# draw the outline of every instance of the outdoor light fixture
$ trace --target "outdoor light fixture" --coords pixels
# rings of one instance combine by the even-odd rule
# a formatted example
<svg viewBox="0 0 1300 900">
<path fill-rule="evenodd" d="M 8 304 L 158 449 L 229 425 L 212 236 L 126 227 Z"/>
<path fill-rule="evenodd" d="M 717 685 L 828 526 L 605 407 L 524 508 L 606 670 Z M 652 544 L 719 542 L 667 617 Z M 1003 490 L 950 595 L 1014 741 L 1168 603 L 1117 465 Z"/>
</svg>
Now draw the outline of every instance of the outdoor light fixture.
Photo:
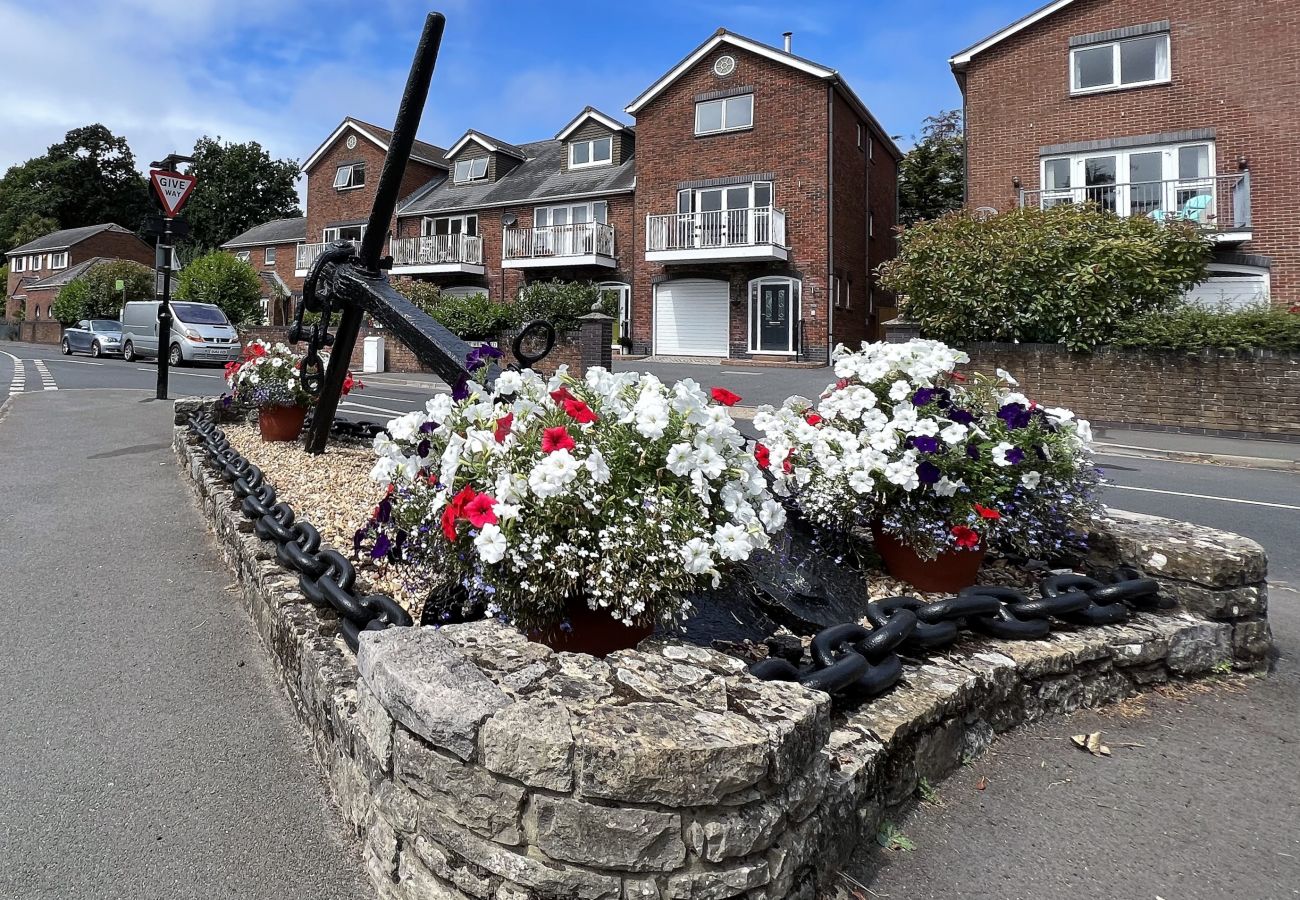
<svg viewBox="0 0 1300 900">
<path fill-rule="evenodd" d="M 1019 176 L 1014 176 L 1012 180 L 1013 186 L 1014 188 L 1019 189 L 1021 188 L 1022 184 L 1021 180 Z"/>
</svg>

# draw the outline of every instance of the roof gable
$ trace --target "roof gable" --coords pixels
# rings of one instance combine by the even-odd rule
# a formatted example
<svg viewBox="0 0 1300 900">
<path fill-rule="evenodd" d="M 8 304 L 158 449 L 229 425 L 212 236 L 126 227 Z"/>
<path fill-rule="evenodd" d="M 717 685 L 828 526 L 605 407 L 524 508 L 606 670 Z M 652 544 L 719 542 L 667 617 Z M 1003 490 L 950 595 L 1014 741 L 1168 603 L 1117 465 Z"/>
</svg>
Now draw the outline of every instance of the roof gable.
<svg viewBox="0 0 1300 900">
<path fill-rule="evenodd" d="M 501 153 L 522 160 L 528 159 L 526 153 L 519 147 L 491 137 L 483 133 L 470 129 L 454 144 L 446 152 L 446 157 L 450 159 L 459 153 L 468 143 L 473 142 L 478 144 L 490 152 Z"/>
<path fill-rule="evenodd" d="M 564 140 L 588 121 L 595 121 L 614 132 L 623 131 L 629 127 L 621 123 L 591 106 L 587 107 L 555 136 L 555 140 Z"/>
<path fill-rule="evenodd" d="M 1030 27 L 1074 2 L 1076 0 L 1052 0 L 1052 1 L 1010 24 L 1002 29 L 952 56 L 949 61 L 951 67 L 958 71 L 963 70 L 969 63 L 973 57 L 1012 36 Z"/>
<path fill-rule="evenodd" d="M 364 138 L 386 153 L 392 138 L 392 131 L 351 117 L 346 117 L 331 134 L 308 158 L 301 166 L 301 171 L 308 172 L 334 144 L 349 130 Z M 413 146 L 411 159 L 431 165 L 446 168 L 445 153 L 438 147 L 423 141 L 416 140 Z"/>
</svg>

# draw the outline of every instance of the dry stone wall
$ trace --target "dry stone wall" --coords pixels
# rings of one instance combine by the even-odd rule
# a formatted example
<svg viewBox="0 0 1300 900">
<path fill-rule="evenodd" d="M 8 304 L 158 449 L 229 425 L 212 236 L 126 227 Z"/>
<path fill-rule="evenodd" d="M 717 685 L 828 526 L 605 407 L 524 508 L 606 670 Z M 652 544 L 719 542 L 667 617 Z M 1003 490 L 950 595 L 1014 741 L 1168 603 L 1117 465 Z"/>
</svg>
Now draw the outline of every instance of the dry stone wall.
<svg viewBox="0 0 1300 900">
<path fill-rule="evenodd" d="M 1166 614 L 1140 614 L 1124 625 L 1056 632 L 1044 641 L 1010 642 L 970 637 L 940 655 L 909 664 L 901 686 L 860 708 L 832 708 L 830 697 L 794 684 L 756 681 L 734 656 L 659 638 L 603 659 L 550 651 L 497 622 L 365 632 L 355 660 L 338 637 L 334 615 L 309 605 L 267 545 L 250 532 L 227 485 L 209 468 L 184 428 L 176 428 L 175 449 L 223 551 L 238 573 L 243 599 L 276 663 L 345 816 L 363 840 L 365 864 L 381 898 L 505 900 L 532 898 L 812 898 L 862 841 L 871 839 L 890 808 L 910 797 L 921 777 L 936 780 L 987 746 L 994 734 L 1035 719 L 1121 698 L 1153 683 L 1220 670 L 1266 668 L 1270 650 L 1263 550 L 1246 538 L 1166 520 L 1115 513 L 1098 525 L 1093 562 L 1099 567 L 1138 563 L 1156 574 L 1181 608 Z"/>
</svg>

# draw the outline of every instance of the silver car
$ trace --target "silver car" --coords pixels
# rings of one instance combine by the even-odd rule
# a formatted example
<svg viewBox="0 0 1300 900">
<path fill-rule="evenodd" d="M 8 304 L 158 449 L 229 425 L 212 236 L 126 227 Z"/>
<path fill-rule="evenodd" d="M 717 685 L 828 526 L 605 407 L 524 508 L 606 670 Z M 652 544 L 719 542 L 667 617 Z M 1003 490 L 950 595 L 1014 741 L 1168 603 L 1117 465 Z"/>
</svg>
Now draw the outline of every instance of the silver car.
<svg viewBox="0 0 1300 900">
<path fill-rule="evenodd" d="M 65 330 L 61 342 L 61 350 L 64 355 L 69 355 L 75 352 L 84 352 L 96 358 L 106 355 L 119 355 L 122 351 L 122 334 L 120 322 L 106 319 L 86 319 Z"/>
</svg>

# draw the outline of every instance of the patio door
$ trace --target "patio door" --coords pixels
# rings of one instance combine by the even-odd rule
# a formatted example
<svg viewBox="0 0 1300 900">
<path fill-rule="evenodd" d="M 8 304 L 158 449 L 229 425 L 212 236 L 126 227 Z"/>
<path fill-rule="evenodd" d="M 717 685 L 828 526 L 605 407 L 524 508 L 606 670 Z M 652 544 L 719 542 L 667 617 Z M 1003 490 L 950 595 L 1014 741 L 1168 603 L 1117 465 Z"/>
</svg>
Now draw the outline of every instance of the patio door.
<svg viewBox="0 0 1300 900">
<path fill-rule="evenodd" d="M 1204 223 L 1213 216 L 1215 204 L 1214 144 L 1206 142 L 1192 144 L 1138 148 L 1044 159 L 1042 163 L 1040 203 L 1045 208 L 1062 203 L 1089 202 L 1123 216 L 1146 215 L 1155 218 L 1176 215 Z"/>
<path fill-rule="evenodd" d="M 782 277 L 770 277 L 754 280 L 750 285 L 750 307 L 749 350 L 753 353 L 794 354 L 798 348 L 799 326 L 798 328 L 800 283 L 797 279 Z"/>
<path fill-rule="evenodd" d="M 750 244 L 769 240 L 768 219 L 772 195 L 771 182 L 756 182 L 730 186 L 704 188 L 679 192 L 678 213 L 693 213 L 694 227 L 693 242 L 683 245 L 699 247 L 717 247 Z"/>
</svg>

